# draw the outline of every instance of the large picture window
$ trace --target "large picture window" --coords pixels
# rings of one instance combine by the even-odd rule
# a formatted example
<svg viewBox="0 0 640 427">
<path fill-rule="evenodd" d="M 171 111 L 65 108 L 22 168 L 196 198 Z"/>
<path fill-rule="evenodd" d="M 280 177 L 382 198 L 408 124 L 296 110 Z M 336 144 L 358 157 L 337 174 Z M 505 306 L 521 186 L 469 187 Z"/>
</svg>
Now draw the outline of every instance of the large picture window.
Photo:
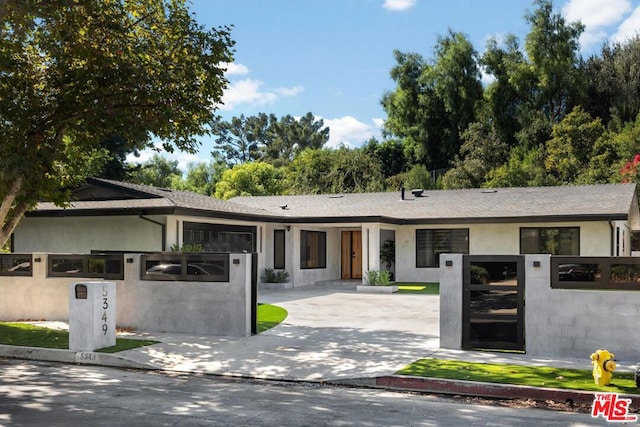
<svg viewBox="0 0 640 427">
<path fill-rule="evenodd" d="M 540 254 L 563 255 L 580 255 L 580 231 L 579 227 L 560 227 L 552 228 L 548 227 L 526 228 L 524 227 L 520 229 L 520 254 Z"/>
<path fill-rule="evenodd" d="M 303 231 L 301 233 L 301 240 L 300 263 L 301 269 L 326 268 L 326 233 L 317 231 Z"/>
<path fill-rule="evenodd" d="M 184 222 L 183 243 L 186 245 L 200 245 L 203 252 L 220 253 L 218 252 L 229 253 L 256 252 L 256 227 L 250 226 L 241 226 L 222 224 L 210 224 L 204 223 Z"/>
<path fill-rule="evenodd" d="M 274 230 L 274 269 L 285 269 L 285 230 Z"/>
<path fill-rule="evenodd" d="M 456 253 L 469 254 L 469 229 L 420 229 L 416 231 L 416 268 L 439 267 L 439 256 L 443 253 Z"/>
</svg>

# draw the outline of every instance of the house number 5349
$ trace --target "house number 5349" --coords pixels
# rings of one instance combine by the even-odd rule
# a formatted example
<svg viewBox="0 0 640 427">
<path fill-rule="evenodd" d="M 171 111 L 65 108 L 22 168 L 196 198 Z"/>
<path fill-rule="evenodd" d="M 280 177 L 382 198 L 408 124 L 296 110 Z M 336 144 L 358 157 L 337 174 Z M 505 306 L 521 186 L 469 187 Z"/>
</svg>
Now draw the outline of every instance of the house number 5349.
<svg viewBox="0 0 640 427">
<path fill-rule="evenodd" d="M 103 286 L 102 291 L 102 307 L 103 311 L 101 319 L 103 323 L 101 327 L 103 332 L 103 335 L 106 335 L 108 330 L 107 319 L 108 299 L 108 292 L 105 286 Z"/>
</svg>

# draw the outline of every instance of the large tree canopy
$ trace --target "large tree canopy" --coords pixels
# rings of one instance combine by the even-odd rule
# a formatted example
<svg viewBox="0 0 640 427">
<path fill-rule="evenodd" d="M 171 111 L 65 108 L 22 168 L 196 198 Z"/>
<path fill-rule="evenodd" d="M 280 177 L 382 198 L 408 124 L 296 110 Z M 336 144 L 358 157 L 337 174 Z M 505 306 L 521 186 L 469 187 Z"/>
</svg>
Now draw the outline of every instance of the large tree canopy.
<svg viewBox="0 0 640 427">
<path fill-rule="evenodd" d="M 84 170 L 80 165 L 101 147 L 100 141 L 113 135 L 123 138 L 132 150 L 150 146 L 152 137 L 160 140 L 166 150 L 193 150 L 197 144 L 195 137 L 205 133 L 226 86 L 224 64 L 232 60 L 232 42 L 228 27 L 208 30 L 196 23 L 183 0 L 5 0 L 0 3 L 0 200 L 0 243 L 5 241 L 26 211 L 42 199 L 65 203 L 68 195 L 58 190 L 63 186 L 74 183 Z"/>
</svg>

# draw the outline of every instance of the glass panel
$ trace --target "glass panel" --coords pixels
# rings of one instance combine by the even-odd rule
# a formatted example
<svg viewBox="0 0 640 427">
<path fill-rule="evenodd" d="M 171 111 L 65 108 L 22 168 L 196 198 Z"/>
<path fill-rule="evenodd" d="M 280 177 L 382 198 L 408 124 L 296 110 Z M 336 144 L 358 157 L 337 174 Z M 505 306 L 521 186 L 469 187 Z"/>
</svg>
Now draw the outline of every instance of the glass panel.
<svg viewBox="0 0 640 427">
<path fill-rule="evenodd" d="M 476 285 L 514 286 L 518 285 L 517 262 L 498 262 L 490 261 L 488 262 L 475 262 L 471 264 L 470 273 L 470 283 Z"/>
<path fill-rule="evenodd" d="M 226 271 L 225 266 L 225 260 L 207 260 L 205 261 L 189 262 L 187 266 L 187 275 L 194 276 L 192 275 L 201 276 L 224 276 Z"/>
<path fill-rule="evenodd" d="M 83 259 L 57 258 L 52 258 L 51 260 L 52 272 L 57 273 L 79 273 L 83 272 Z"/>
<path fill-rule="evenodd" d="M 470 291 L 470 312 L 472 316 L 475 314 L 509 315 L 517 315 L 517 291 L 495 291 Z"/>
<path fill-rule="evenodd" d="M 274 269 L 285 269 L 285 230 L 274 230 Z"/>
<path fill-rule="evenodd" d="M 30 257 L 14 257 L 10 256 L 4 257 L 4 256 L 0 258 L 0 271 L 5 272 L 27 272 L 31 271 L 31 261 Z"/>
<path fill-rule="evenodd" d="M 640 285 L 640 264 L 612 264 L 611 267 L 610 278 L 611 282 L 622 283 L 634 283 Z"/>
<path fill-rule="evenodd" d="M 567 263 L 558 265 L 558 276 L 560 281 L 580 281 L 593 282 L 601 280 L 601 268 L 599 264 L 587 263 Z"/>
<path fill-rule="evenodd" d="M 145 268 L 146 274 L 151 275 L 181 275 L 181 261 L 178 257 L 177 259 L 165 260 L 147 260 L 145 263 Z"/>
<path fill-rule="evenodd" d="M 105 271 L 106 260 L 102 258 L 92 258 L 88 259 L 88 272 L 91 273 L 104 273 Z"/>
</svg>

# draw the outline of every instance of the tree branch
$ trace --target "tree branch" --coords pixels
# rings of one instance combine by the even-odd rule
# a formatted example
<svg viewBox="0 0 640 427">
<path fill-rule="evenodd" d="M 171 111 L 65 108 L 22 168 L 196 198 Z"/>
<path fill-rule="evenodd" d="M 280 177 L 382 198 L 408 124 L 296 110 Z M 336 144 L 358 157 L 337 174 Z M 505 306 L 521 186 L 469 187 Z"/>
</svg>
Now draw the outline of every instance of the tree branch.
<svg viewBox="0 0 640 427">
<path fill-rule="evenodd" d="M 2 203 L 0 206 L 0 223 L 4 224 L 6 223 L 6 219 L 12 207 L 16 197 L 22 187 L 23 177 L 19 175 L 13 182 L 10 187 L 8 191 L 4 196 Z"/>
</svg>

